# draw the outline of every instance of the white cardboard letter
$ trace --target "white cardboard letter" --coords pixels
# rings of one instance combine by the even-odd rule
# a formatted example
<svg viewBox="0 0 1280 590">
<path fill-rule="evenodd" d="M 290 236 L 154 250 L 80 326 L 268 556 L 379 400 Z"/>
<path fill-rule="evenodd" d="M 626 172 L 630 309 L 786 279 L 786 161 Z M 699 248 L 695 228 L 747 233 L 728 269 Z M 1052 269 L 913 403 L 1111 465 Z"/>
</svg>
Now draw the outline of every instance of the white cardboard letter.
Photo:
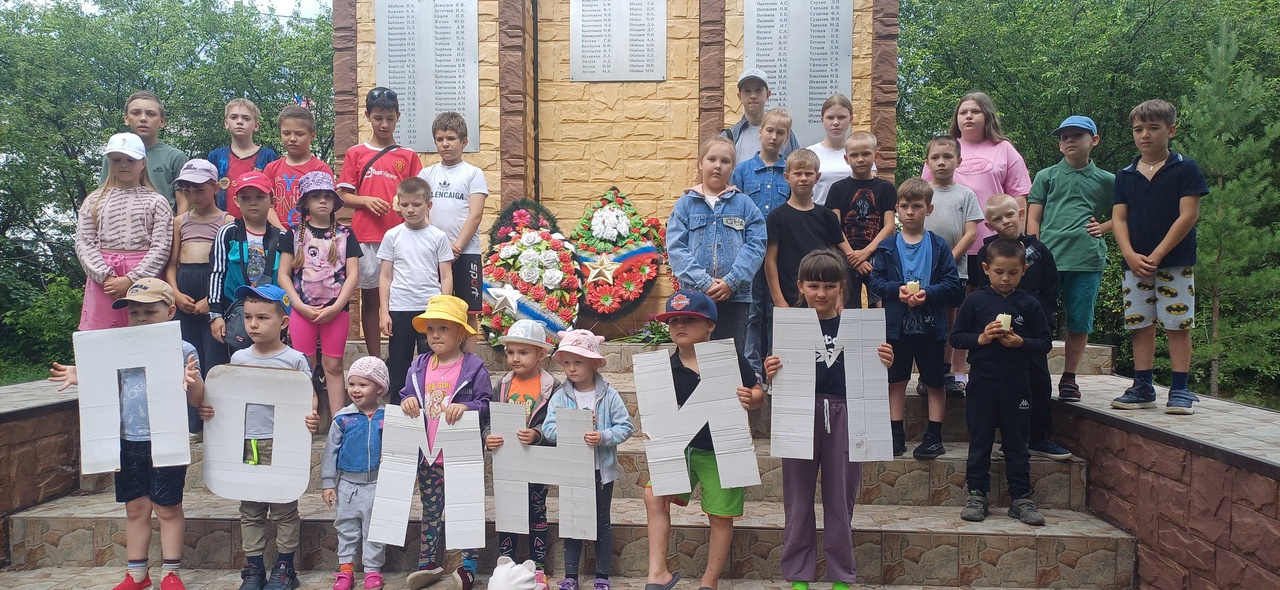
<svg viewBox="0 0 1280 590">
<path fill-rule="evenodd" d="M 409 418 L 397 404 L 388 404 L 385 409 L 382 457 L 369 531 L 371 541 L 403 547 L 412 503 L 420 452 L 429 458 L 443 455 L 445 475 L 445 498 L 444 513 L 446 550 L 485 547 L 485 511 L 484 462 L 478 412 L 468 411 L 453 425 L 441 420 L 436 432 L 434 448 L 428 442 L 423 412 L 416 418 Z"/>
<path fill-rule="evenodd" d="M 210 491 L 223 498 L 244 501 L 284 503 L 296 500 L 305 493 L 310 480 L 312 440 L 304 420 L 311 413 L 312 383 L 305 373 L 294 370 L 236 365 L 220 365 L 210 370 L 206 379 L 206 403 L 215 409 L 215 417 L 205 422 L 205 451 L 203 477 Z M 252 465 L 244 463 L 245 425 L 246 406 L 251 403 L 274 406 L 274 425 L 270 465 Z"/>
<path fill-rule="evenodd" d="M 892 444 L 889 425 L 887 370 L 880 361 L 877 350 L 885 336 L 885 322 L 883 309 L 842 311 L 837 345 L 834 351 L 828 351 L 815 310 L 802 308 L 776 308 L 774 314 L 774 353 L 782 362 L 782 367 L 774 377 L 772 390 L 771 455 L 784 458 L 813 459 L 814 414 L 816 406 L 814 362 L 844 353 L 850 461 L 892 461 Z"/>
<path fill-rule="evenodd" d="M 152 445 L 152 462 L 157 467 L 188 465 L 191 460 L 186 424 L 187 407 L 184 384 L 185 358 L 183 360 L 180 327 L 177 322 L 91 331 L 74 332 L 73 339 L 79 384 L 82 473 L 103 473 L 120 469 L 121 401 L 118 373 L 120 369 L 141 368 L 146 371 L 147 407 Z"/>
<path fill-rule="evenodd" d="M 596 540 L 596 504 L 593 448 L 585 443 L 584 434 L 594 430 L 592 411 L 585 409 L 577 410 L 557 409 L 558 446 L 536 446 L 520 444 L 516 432 L 526 427 L 525 407 L 521 405 L 495 403 L 490 405 L 492 434 L 502 436 L 505 444 L 492 453 L 496 525 L 498 531 L 527 534 L 529 521 L 528 484 L 559 485 L 560 505 L 560 535 L 569 539 Z"/>
<path fill-rule="evenodd" d="M 759 485 L 761 481 L 746 412 L 735 392 L 742 383 L 736 353 L 732 339 L 695 344 L 701 380 L 696 389 L 683 406 L 677 405 L 669 353 L 661 351 L 634 355 L 633 362 L 639 412 L 644 418 L 644 428 L 648 438 L 645 444 L 648 465 L 655 495 L 664 496 L 691 492 L 684 449 L 705 424 L 710 426 L 722 487 L 729 488 Z"/>
</svg>

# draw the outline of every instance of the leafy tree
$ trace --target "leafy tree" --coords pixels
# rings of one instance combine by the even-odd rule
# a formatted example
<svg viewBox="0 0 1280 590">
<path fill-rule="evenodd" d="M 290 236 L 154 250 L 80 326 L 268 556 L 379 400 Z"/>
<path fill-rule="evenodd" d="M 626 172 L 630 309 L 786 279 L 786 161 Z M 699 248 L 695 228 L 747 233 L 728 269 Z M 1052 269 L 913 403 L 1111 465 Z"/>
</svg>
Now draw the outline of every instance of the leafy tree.
<svg viewBox="0 0 1280 590">
<path fill-rule="evenodd" d="M 1236 35 L 1224 23 L 1217 43 L 1209 43 L 1204 78 L 1189 98 L 1183 97 L 1181 148 L 1198 162 L 1210 185 L 1210 193 L 1203 201 L 1197 231 L 1198 243 L 1197 288 L 1207 307 L 1208 331 L 1197 330 L 1197 356 L 1208 361 L 1208 385 L 1210 394 L 1218 395 L 1220 383 L 1242 373 L 1274 378 L 1280 374 L 1280 319 L 1273 313 L 1280 287 L 1280 269 L 1275 265 L 1280 253 L 1279 227 L 1273 220 L 1280 205 L 1269 149 L 1280 135 L 1280 122 L 1273 122 L 1254 132 L 1276 96 L 1250 66 L 1237 60 L 1239 53 Z"/>
</svg>

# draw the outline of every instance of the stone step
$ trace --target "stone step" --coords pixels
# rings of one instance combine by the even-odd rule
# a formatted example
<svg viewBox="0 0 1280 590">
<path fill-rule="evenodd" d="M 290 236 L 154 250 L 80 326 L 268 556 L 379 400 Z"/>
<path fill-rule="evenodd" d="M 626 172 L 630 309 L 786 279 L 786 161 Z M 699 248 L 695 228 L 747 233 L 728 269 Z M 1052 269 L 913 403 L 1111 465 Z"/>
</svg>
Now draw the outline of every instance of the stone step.
<svg viewBox="0 0 1280 590">
<path fill-rule="evenodd" d="M 1005 516 L 999 508 L 983 523 L 962 522 L 956 507 L 859 505 L 852 520 L 860 583 L 872 584 L 930 584 L 938 586 L 997 586 L 1097 588 L 1133 588 L 1136 544 L 1130 535 L 1090 515 L 1067 510 L 1044 510 L 1048 525 L 1031 528 Z M 10 558 L 14 566 L 57 567 L 125 566 L 124 509 L 109 492 L 65 497 L 10 516 Z M 198 491 L 186 495 L 187 537 L 184 564 L 191 568 L 235 569 L 242 564 L 238 503 Z M 747 502 L 744 516 L 735 520 L 735 536 L 725 577 L 732 579 L 781 579 L 778 560 L 783 540 L 783 507 L 779 502 Z M 615 498 L 612 504 L 614 573 L 620 576 L 643 576 L 647 570 L 647 537 L 645 509 L 641 499 Z M 334 515 L 316 494 L 307 494 L 299 501 L 303 524 L 299 569 L 329 571 L 336 569 Z M 695 506 L 672 509 L 674 552 L 668 555 L 668 566 L 695 577 L 703 570 L 709 530 L 705 517 Z M 387 572 L 406 571 L 416 565 L 417 519 L 410 521 L 405 548 L 388 548 Z M 562 563 L 562 543 L 558 542 L 558 498 L 549 500 L 552 546 L 548 567 L 554 575 Z M 491 525 L 481 559 L 486 568 L 496 560 L 496 538 Z M 158 544 L 153 542 L 152 561 L 159 561 Z M 490 523 L 494 501 L 487 497 Z M 593 563 L 584 558 L 584 572 Z M 817 522 L 823 522 L 819 504 Z"/>
<path fill-rule="evenodd" d="M 0 571 L 0 586 L 10 590 L 60 590 L 64 589 L 109 590 L 119 583 L 122 576 L 121 567 L 54 567 Z M 208 590 L 238 590 L 241 582 L 237 571 L 226 569 L 200 569 L 184 568 L 180 574 L 187 587 Z M 724 580 L 719 584 L 720 590 L 787 590 L 791 587 L 789 582 L 764 580 Z M 299 571 L 299 578 L 304 588 L 328 588 L 332 582 L 332 573 L 328 571 Z M 642 577 L 611 577 L 612 590 L 643 590 L 646 580 Z M 938 586 L 890 585 L 851 585 L 852 590 L 930 590 Z M 386 577 L 384 589 L 389 590 L 401 590 L 407 587 L 402 576 L 397 574 Z M 479 577 L 477 589 L 489 590 L 489 572 L 483 572 Z M 152 578 L 158 581 L 161 573 L 158 567 L 152 569 Z M 357 584 L 362 580 L 362 574 L 356 574 Z M 508 590 L 495 588 L 491 590 Z"/>
</svg>

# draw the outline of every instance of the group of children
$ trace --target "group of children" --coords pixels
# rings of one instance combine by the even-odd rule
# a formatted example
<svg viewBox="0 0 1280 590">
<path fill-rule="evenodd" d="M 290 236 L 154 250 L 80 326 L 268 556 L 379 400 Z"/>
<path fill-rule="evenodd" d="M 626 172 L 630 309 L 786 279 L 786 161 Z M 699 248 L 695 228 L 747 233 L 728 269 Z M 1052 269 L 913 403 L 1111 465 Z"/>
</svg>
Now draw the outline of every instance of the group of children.
<svg viewBox="0 0 1280 590">
<path fill-rule="evenodd" d="M 905 454 L 905 393 L 915 364 L 930 419 L 914 457 L 929 460 L 945 454 L 941 435 L 946 396 L 967 395 L 968 456 L 966 521 L 986 517 L 990 454 L 999 428 L 1015 518 L 1034 526 L 1045 522 L 1030 497 L 1029 456 L 1071 457 L 1049 438 L 1051 385 L 1046 358 L 1060 294 L 1066 314 L 1067 369 L 1057 387 L 1063 402 L 1081 399 L 1074 375 L 1092 322 L 1106 251 L 1099 237 L 1112 230 L 1124 256 L 1126 325 L 1135 331 L 1135 384 L 1111 404 L 1122 409 L 1155 407 L 1151 377 L 1156 319 L 1168 330 L 1174 373 L 1167 413 L 1190 414 L 1195 396 L 1186 389 L 1192 320 L 1195 216 L 1206 185 L 1193 161 L 1168 150 L 1176 125 L 1173 105 L 1146 101 L 1130 114 L 1139 157 L 1115 177 L 1094 167 L 1088 153 L 1100 140 L 1093 121 L 1072 115 L 1054 132 L 1064 159 L 1029 182 L 1022 159 L 1004 137 L 989 97 L 966 94 L 954 112 L 951 133 L 928 141 L 924 175 L 897 186 L 876 176 L 877 138 L 868 132 L 848 133 L 849 100 L 833 96 L 823 108 L 829 139 L 842 139 L 847 178 L 832 178 L 830 156 L 796 146 L 787 112 L 762 108 L 769 94 L 763 73 L 746 73 L 738 84 L 748 115 L 730 132 L 704 142 L 698 157 L 699 182 L 678 199 L 668 222 L 668 260 L 681 286 L 662 315 L 677 347 L 671 361 L 678 404 L 688 399 L 700 381 L 694 343 L 732 337 L 739 351 L 742 407 L 757 409 L 780 362 L 770 354 L 772 307 L 805 306 L 816 309 L 834 363 L 816 362 L 817 392 L 824 414 L 844 419 L 843 355 L 837 353 L 839 310 L 867 304 L 885 307 L 887 331 L 880 358 L 888 366 L 893 454 Z M 175 167 L 170 148 L 157 139 L 165 111 L 155 95 L 141 91 L 128 99 L 125 120 L 135 132 L 118 134 L 108 142 L 103 183 L 85 202 L 77 225 L 77 252 L 88 274 L 81 330 L 179 319 L 193 431 L 214 412 L 203 400 L 203 374 L 222 362 L 319 372 L 332 421 L 323 465 L 324 500 L 338 509 L 340 568 L 333 588 L 353 588 L 356 548 L 363 544 L 364 588 L 380 588 L 382 549 L 366 540 L 380 454 L 381 395 L 396 395 L 407 415 L 425 414 L 428 434 L 474 410 L 487 425 L 489 402 L 522 404 L 528 417 L 519 444 L 555 444 L 557 409 L 593 408 L 596 428 L 585 438 L 596 450 L 598 524 L 594 590 L 609 588 L 609 505 L 619 470 L 616 449 L 633 431 L 624 403 L 601 374 L 600 338 L 583 329 L 562 333 L 553 359 L 565 370 L 562 382 L 541 367 L 552 346 L 541 324 L 519 320 L 501 338 L 510 371 L 493 394 L 488 370 L 472 352 L 481 297 L 478 229 L 487 190 L 482 172 L 461 159 L 468 135 L 462 116 L 445 112 L 432 125 L 441 163 L 423 169 L 415 153 L 394 143 L 398 106 L 395 91 L 377 87 L 365 97 L 373 139 L 348 151 L 340 178 L 309 151 L 316 123 L 306 108 L 287 106 L 278 119 L 284 158 L 252 142 L 260 112 L 241 98 L 226 106 L 231 145 Z M 851 542 L 840 541 L 860 485 L 860 466 L 841 454 L 843 429 L 816 425 L 814 460 L 785 460 L 787 529 L 782 573 L 799 590 L 815 579 L 813 498 L 819 469 L 827 515 L 827 568 L 838 589 L 855 581 Z M 150 588 L 146 558 L 152 511 L 160 517 L 165 590 L 180 589 L 181 489 L 185 468 L 151 468 L 146 431 L 126 425 L 116 489 L 129 514 L 129 573 L 118 589 Z M 293 557 L 299 544 L 297 503 L 241 505 L 245 565 L 242 590 L 296 588 Z M 743 510 L 743 490 L 720 487 L 709 429 L 690 442 L 687 459 L 712 531 L 702 587 L 714 589 L 729 553 L 734 520 Z M 478 570 L 478 549 L 463 552 L 463 567 L 446 578 L 439 552 L 444 491 L 442 458 L 423 457 L 418 475 L 423 507 L 420 565 L 408 578 L 415 589 L 442 579 L 469 590 Z M 689 498 L 656 496 L 646 490 L 650 556 L 647 590 L 670 590 L 682 576 L 666 570 L 671 506 Z M 548 547 L 545 486 L 530 486 L 530 551 L 542 589 Z M 342 373 L 350 303 L 358 288 L 368 356 Z M 270 461 L 272 418 L 250 413 L 246 427 L 245 462 Z M 577 590 L 582 543 L 566 539 L 564 590 Z M 278 558 L 270 569 L 264 561 L 266 520 L 276 523 Z M 145 394 L 124 401 L 136 425 L 145 426 Z M 736 151 L 746 133 L 758 136 L 758 151 L 739 164 Z M 514 557 L 516 537 L 502 534 L 499 551 Z M 74 368 L 57 365 L 54 377 L 74 383 Z M 343 206 L 354 210 L 351 228 L 335 221 Z M 491 451 L 511 442 L 490 434 L 483 442 Z M 384 366 L 379 335 L 390 337 Z M 306 424 L 317 432 L 320 417 L 313 412 Z M 1111 221 L 1099 222 L 1113 202 Z"/>
</svg>

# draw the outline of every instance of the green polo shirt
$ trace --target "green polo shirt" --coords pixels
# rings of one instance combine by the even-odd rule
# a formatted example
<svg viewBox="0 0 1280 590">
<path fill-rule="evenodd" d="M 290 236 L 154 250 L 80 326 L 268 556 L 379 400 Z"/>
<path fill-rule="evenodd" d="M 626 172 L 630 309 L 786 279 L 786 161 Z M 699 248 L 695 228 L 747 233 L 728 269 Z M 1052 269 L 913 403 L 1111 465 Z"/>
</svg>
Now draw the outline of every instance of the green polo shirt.
<svg viewBox="0 0 1280 590">
<path fill-rule="evenodd" d="M 166 197 L 172 207 L 176 206 L 173 183 L 184 165 L 189 159 L 186 154 L 162 141 L 160 141 L 146 149 L 147 171 L 150 180 L 160 194 Z M 104 156 L 99 178 L 100 183 L 106 180 L 107 169 L 107 161 Z"/>
<path fill-rule="evenodd" d="M 1039 204 L 1044 207 L 1039 238 L 1052 254 L 1059 271 L 1100 272 L 1106 267 L 1106 247 L 1104 241 L 1090 235 L 1085 228 L 1091 216 L 1101 221 L 1108 212 L 1113 198 L 1115 177 L 1112 173 L 1097 168 L 1091 160 L 1084 168 L 1076 169 L 1064 160 L 1037 173 L 1027 200 L 1029 204 Z"/>
</svg>

